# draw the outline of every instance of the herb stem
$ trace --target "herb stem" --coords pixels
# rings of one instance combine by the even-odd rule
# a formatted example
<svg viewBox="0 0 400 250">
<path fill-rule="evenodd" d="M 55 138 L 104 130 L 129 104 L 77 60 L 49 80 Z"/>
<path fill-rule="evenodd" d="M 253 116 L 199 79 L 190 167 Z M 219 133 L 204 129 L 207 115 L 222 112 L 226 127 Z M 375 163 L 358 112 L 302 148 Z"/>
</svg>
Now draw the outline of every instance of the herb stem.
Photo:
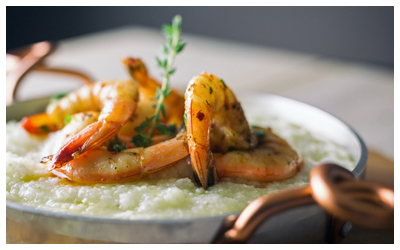
<svg viewBox="0 0 400 250">
<path fill-rule="evenodd" d="M 152 136 L 153 131 L 156 129 L 162 133 L 174 133 L 176 129 L 175 125 L 168 126 L 162 123 L 161 113 L 166 118 L 166 114 L 164 106 L 164 100 L 171 94 L 170 83 L 170 76 L 176 71 L 173 67 L 174 61 L 177 54 L 182 51 L 186 44 L 180 40 L 181 28 L 181 24 L 182 20 L 180 15 L 176 15 L 172 21 L 172 25 L 163 25 L 164 34 L 168 40 L 163 46 L 163 60 L 156 57 L 159 67 L 163 69 L 163 79 L 161 88 L 157 88 L 156 95 L 157 103 L 155 108 L 155 114 L 149 118 L 146 117 L 146 120 L 139 126 L 134 129 L 139 134 L 131 138 L 132 142 L 139 147 L 149 147 L 153 141 Z"/>
<path fill-rule="evenodd" d="M 176 15 L 173 20 L 172 31 L 171 38 L 172 36 L 172 42 L 168 51 L 167 63 L 164 69 L 164 76 L 161 89 L 162 93 L 158 98 L 158 100 L 155 113 L 155 117 L 152 121 L 151 125 L 148 131 L 147 135 L 151 136 L 152 133 L 156 127 L 157 123 L 161 121 L 160 116 L 160 112 L 163 105 L 164 99 L 170 95 L 165 93 L 169 90 L 169 80 L 171 72 L 173 69 L 173 65 L 177 51 L 177 47 L 180 42 L 180 35 L 181 31 L 180 27 L 181 21 L 181 15 Z"/>
</svg>

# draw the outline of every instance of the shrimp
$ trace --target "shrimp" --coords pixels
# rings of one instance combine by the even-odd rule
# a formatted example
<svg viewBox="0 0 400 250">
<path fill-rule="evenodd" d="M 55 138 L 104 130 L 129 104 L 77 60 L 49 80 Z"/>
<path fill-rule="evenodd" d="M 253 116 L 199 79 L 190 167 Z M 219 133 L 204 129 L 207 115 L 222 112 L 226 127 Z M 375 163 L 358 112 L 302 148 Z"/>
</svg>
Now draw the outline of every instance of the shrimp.
<svg viewBox="0 0 400 250">
<path fill-rule="evenodd" d="M 156 95 L 157 88 L 161 88 L 161 84 L 159 83 L 148 75 L 147 69 L 143 62 L 139 59 L 136 59 L 129 57 L 122 60 L 122 61 L 131 76 L 140 83 L 139 92 L 139 98 L 140 100 L 137 115 L 133 121 L 124 126 L 121 133 L 132 131 L 134 131 L 134 128 L 144 121 L 145 117 L 149 117 L 153 115 L 155 111 L 154 108 L 157 102 L 154 98 Z M 175 90 L 172 90 L 169 96 L 164 101 L 164 107 L 166 115 L 167 116 L 161 121 L 167 125 L 175 124 L 178 128 L 183 121 L 184 107 L 184 97 Z M 148 110 L 151 112 L 140 112 L 142 111 Z"/>
<path fill-rule="evenodd" d="M 84 153 L 78 158 L 61 164 L 56 168 L 49 168 L 49 171 L 58 176 L 75 182 L 87 184 L 87 183 L 131 181 L 141 178 L 145 176 L 163 169 L 186 157 L 189 153 L 185 134 L 180 133 L 174 138 L 164 142 L 145 148 L 135 148 L 124 150 L 120 152 L 110 151 L 103 147 L 89 150 Z"/>
<path fill-rule="evenodd" d="M 60 130 L 56 131 L 47 139 L 47 143 L 45 144 L 45 148 L 47 148 L 43 151 L 52 154 L 54 154 L 77 133 L 92 123 L 98 121 L 99 112 L 91 111 L 85 111 L 87 112 L 82 112 L 71 115 L 70 121 Z"/>
<path fill-rule="evenodd" d="M 123 136 L 133 136 L 137 134 L 135 128 L 141 124 L 146 118 L 154 115 L 157 102 L 154 98 L 156 94 L 157 88 L 162 86 L 148 75 L 146 67 L 140 59 L 127 58 L 122 61 L 133 78 L 138 82 L 139 100 L 136 111 L 129 121 L 119 130 L 118 135 Z M 95 110 L 99 111 L 97 105 L 91 105 L 90 99 L 82 100 L 82 98 L 75 98 L 81 102 L 75 105 L 72 110 L 68 108 L 59 113 L 53 106 L 59 106 L 59 100 L 49 105 L 46 112 L 28 117 L 25 117 L 20 123 L 23 128 L 29 133 L 39 135 L 45 134 L 59 130 L 64 127 L 64 120 L 66 115 L 88 110 Z M 166 116 L 161 121 L 167 125 L 174 125 L 177 127 L 182 123 L 184 110 L 184 96 L 173 90 L 168 98 L 164 99 L 164 108 L 166 112 Z M 85 92 L 90 92 L 91 84 L 81 88 L 81 93 Z M 62 105 L 69 106 L 68 102 Z M 74 102 L 71 99 L 69 101 Z"/>
<path fill-rule="evenodd" d="M 99 82 L 93 85 L 86 85 L 76 91 L 72 92 L 66 96 L 48 106 L 47 113 L 51 115 L 53 120 L 57 123 L 62 123 L 67 115 L 88 110 L 93 111 L 101 111 L 97 121 L 89 125 L 72 137 L 61 148 L 56 154 L 43 158 L 42 163 L 51 160 L 53 168 L 61 164 L 69 161 L 90 149 L 99 147 L 107 140 L 115 136 L 123 125 L 126 124 L 133 115 L 136 109 L 138 101 L 138 84 L 134 81 L 109 81 L 107 82 Z"/>
<path fill-rule="evenodd" d="M 128 181 L 133 181 L 171 166 L 179 161 L 184 161 L 189 154 L 186 131 L 180 131 L 176 137 L 161 143 L 145 148 L 131 148 L 120 152 L 110 151 L 103 147 L 90 150 L 84 153 L 78 158 L 62 164 L 57 168 L 49 168 L 49 171 L 58 176 L 79 183 L 87 184 L 103 182 L 104 183 Z M 237 150 L 224 153 L 214 153 L 216 170 L 222 181 L 236 181 L 242 179 L 253 181 L 262 182 L 280 180 L 292 177 L 301 167 L 302 161 L 294 149 L 283 139 L 274 134 L 270 128 L 256 128 L 256 132 L 259 138 L 258 144 L 253 149 L 243 150 Z"/>
<path fill-rule="evenodd" d="M 255 148 L 248 150 L 237 150 L 225 153 L 226 154 L 214 153 L 217 171 L 219 178 L 236 177 L 248 180 L 263 182 L 280 180 L 289 178 L 298 172 L 303 163 L 301 158 L 297 153 L 285 140 L 274 134 L 270 128 L 255 128 L 255 132 L 259 135 L 258 139 L 258 143 Z"/>
<path fill-rule="evenodd" d="M 221 79 L 211 74 L 204 73 L 195 77 L 189 82 L 187 90 L 185 94 L 185 111 L 189 150 L 192 166 L 197 179 L 199 180 L 204 189 L 214 184 L 218 179 L 217 172 L 215 168 L 215 161 L 212 152 L 226 153 L 230 149 L 245 150 L 253 148 L 257 144 L 257 139 L 250 127 L 246 119 L 240 104 L 234 94 Z"/>
</svg>

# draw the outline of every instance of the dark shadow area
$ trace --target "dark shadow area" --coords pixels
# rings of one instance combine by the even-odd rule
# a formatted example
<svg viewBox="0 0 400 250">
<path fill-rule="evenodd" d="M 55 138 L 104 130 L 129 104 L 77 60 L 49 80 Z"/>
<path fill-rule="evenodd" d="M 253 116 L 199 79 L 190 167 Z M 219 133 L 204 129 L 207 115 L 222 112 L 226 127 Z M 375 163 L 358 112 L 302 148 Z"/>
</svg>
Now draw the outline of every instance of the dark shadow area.
<svg viewBox="0 0 400 250">
<path fill-rule="evenodd" d="M 58 40 L 128 25 L 137 25 L 158 28 L 164 23 L 169 23 L 175 14 L 181 14 L 183 18 L 183 32 L 273 47 L 303 52 L 308 52 L 335 58 L 355 60 L 392 67 L 394 63 L 394 7 L 389 7 L 6 7 L 6 47 L 7 51 L 20 46 L 44 40 Z"/>
</svg>

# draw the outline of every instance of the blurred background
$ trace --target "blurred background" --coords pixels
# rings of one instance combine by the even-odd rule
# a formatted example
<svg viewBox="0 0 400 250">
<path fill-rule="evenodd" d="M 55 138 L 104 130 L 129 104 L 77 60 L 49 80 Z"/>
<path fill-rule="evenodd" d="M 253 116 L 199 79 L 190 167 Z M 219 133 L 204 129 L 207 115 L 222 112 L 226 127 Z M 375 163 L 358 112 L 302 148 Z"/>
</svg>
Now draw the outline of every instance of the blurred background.
<svg viewBox="0 0 400 250">
<path fill-rule="evenodd" d="M 7 7 L 6 13 L 7 23 L 6 45 L 7 51 L 20 46 L 46 40 L 59 40 L 123 26 L 136 25 L 159 28 L 161 24 L 170 22 L 172 16 L 178 13 L 182 15 L 184 22 L 184 32 L 218 38 L 297 51 L 314 53 L 323 56 L 360 61 L 393 67 L 394 59 L 393 55 L 394 47 L 394 7 Z"/>
</svg>

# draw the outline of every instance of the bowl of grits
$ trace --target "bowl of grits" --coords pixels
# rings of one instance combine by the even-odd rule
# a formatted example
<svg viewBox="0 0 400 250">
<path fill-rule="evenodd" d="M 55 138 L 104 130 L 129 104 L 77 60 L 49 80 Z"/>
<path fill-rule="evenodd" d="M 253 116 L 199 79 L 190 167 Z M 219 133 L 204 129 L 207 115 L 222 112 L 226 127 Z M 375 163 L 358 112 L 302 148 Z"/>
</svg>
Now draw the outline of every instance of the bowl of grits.
<svg viewBox="0 0 400 250">
<path fill-rule="evenodd" d="M 304 164 L 297 174 L 286 180 L 261 183 L 251 181 L 229 182 L 220 182 L 206 190 L 195 184 L 191 167 L 185 160 L 142 179 L 130 182 L 105 184 L 101 183 L 87 185 L 74 183 L 55 176 L 45 170 L 40 162 L 41 157 L 47 154 L 52 138 L 31 137 L 18 123 L 21 118 L 44 111 L 50 98 L 43 98 L 14 103 L 7 107 L 6 142 L 6 180 L 7 218 L 34 228 L 40 228 L 45 231 L 82 239 L 124 243 L 210 243 L 225 217 L 231 214 L 238 214 L 252 201 L 260 196 L 272 194 L 287 189 L 308 185 L 310 168 L 320 163 L 331 162 L 340 165 L 351 171 L 357 178 L 362 178 L 367 158 L 367 150 L 362 140 L 355 131 L 343 122 L 329 114 L 312 106 L 297 101 L 271 94 L 240 91 L 238 95 L 250 125 L 271 127 L 273 131 L 288 142 L 302 157 Z M 316 204 L 284 212 L 265 222 L 257 231 L 250 243 L 267 242 L 275 243 L 304 242 L 316 242 L 322 238 L 326 219 L 324 211 Z"/>
</svg>

